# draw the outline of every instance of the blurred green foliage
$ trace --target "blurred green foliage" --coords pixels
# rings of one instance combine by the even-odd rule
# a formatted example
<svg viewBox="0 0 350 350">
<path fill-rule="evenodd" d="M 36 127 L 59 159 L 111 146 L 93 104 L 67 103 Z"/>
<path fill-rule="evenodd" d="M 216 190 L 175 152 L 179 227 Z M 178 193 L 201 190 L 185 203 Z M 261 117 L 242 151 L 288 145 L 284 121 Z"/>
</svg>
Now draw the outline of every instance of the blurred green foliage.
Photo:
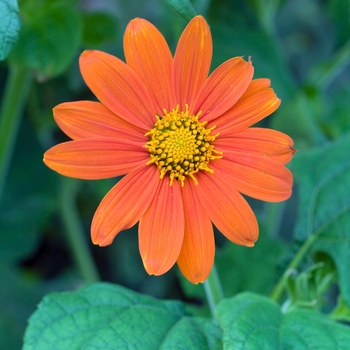
<svg viewBox="0 0 350 350">
<path fill-rule="evenodd" d="M 61 204 L 62 183 L 60 178 L 42 164 L 42 155 L 45 150 L 66 138 L 53 121 L 51 109 L 60 102 L 94 98 L 82 80 L 77 63 L 79 55 L 85 48 L 98 48 L 123 58 L 122 41 L 123 30 L 130 19 L 140 17 L 148 19 L 160 29 L 174 52 L 179 35 L 194 11 L 206 17 L 212 31 L 214 50 L 212 70 L 231 56 L 252 56 L 256 77 L 269 77 L 277 94 L 282 100 L 281 108 L 260 124 L 286 132 L 294 139 L 298 151 L 291 165 L 295 179 L 294 194 L 287 203 L 273 204 L 250 201 L 257 215 L 261 231 L 261 238 L 253 249 L 234 246 L 217 234 L 217 268 L 227 298 L 245 290 L 266 295 L 272 291 L 279 278 L 300 247 L 311 237 L 313 241 L 309 253 L 300 262 L 294 276 L 303 285 L 299 289 L 292 283 L 293 295 L 283 299 L 298 304 L 299 290 L 308 291 L 329 272 L 315 276 L 313 265 L 332 261 L 332 281 L 318 294 L 314 309 L 329 311 L 336 307 L 332 318 L 349 320 L 350 298 L 350 283 L 348 279 L 350 256 L 350 170 L 348 158 L 350 142 L 350 3 L 346 0 L 250 0 L 242 1 L 220 0 L 192 0 L 190 9 L 186 1 L 139 0 L 128 1 L 76 0 L 19 0 L 19 18 L 16 10 L 17 2 L 0 0 L 0 14 L 6 13 L 10 26 L 0 19 L 0 59 L 8 58 L 0 64 L 0 92 L 4 97 L 12 66 L 26 68 L 33 77 L 28 97 L 25 103 L 9 169 L 4 174 L 6 181 L 0 203 L 0 349 L 20 349 L 28 318 L 34 311 L 41 298 L 49 292 L 75 289 L 85 283 L 78 266 L 68 237 Z M 144 271 L 137 247 L 137 226 L 118 235 L 111 246 L 104 248 L 95 247 L 90 243 L 89 228 L 94 209 L 116 180 L 80 181 L 73 203 L 79 214 L 86 244 L 95 262 L 102 280 L 120 284 L 141 293 L 164 299 L 175 298 L 184 301 L 190 310 L 198 315 L 209 315 L 202 287 L 189 285 L 175 267 L 163 277 L 150 277 Z M 315 329 L 329 328 L 329 319 L 308 311 L 296 310 L 294 316 L 286 315 L 280 329 L 287 345 L 293 343 L 291 327 L 296 323 L 316 322 Z M 263 308 L 282 317 L 276 304 L 263 297 L 256 302 Z M 332 325 L 334 337 L 344 337 L 348 328 Z M 227 322 L 223 306 L 217 312 L 222 326 Z M 246 320 L 252 323 L 259 312 L 248 312 Z M 20 30 L 16 44 L 12 45 L 16 38 L 20 20 Z M 57 297 L 45 299 L 44 305 Z M 204 321 L 198 321 L 200 328 L 204 328 Z M 211 334 L 214 343 L 218 334 Z M 186 312 L 180 311 L 180 320 Z M 237 303 L 234 297 L 229 303 Z M 249 303 L 254 299 L 246 296 Z"/>
<path fill-rule="evenodd" d="M 59 1 L 45 2 L 39 7 L 34 1 L 25 3 L 23 7 L 21 28 L 18 39 L 10 54 L 9 60 L 18 65 L 23 66 L 36 72 L 36 75 L 39 80 L 43 80 L 59 74 L 65 71 L 76 53 L 81 43 L 82 25 L 81 15 L 76 8 L 71 6 L 68 2 Z"/>
<path fill-rule="evenodd" d="M 16 41 L 20 25 L 18 14 L 19 11 L 17 2 L 14 0 L 5 0 L 0 3 L 0 60 L 4 60 L 8 55 L 15 41 Z"/>
</svg>

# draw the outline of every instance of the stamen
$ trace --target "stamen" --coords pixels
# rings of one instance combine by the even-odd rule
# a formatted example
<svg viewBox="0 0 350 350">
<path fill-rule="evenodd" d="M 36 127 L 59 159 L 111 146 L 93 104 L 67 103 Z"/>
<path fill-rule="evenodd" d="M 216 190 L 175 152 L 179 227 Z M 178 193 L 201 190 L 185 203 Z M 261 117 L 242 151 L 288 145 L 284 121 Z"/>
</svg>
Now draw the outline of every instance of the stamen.
<svg viewBox="0 0 350 350">
<path fill-rule="evenodd" d="M 197 184 L 194 174 L 201 170 L 213 173 L 213 170 L 209 166 L 209 162 L 215 159 L 222 157 L 222 153 L 215 150 L 212 143 L 218 135 L 209 135 L 215 126 L 208 129 L 204 128 L 207 122 L 199 122 L 198 118 L 201 112 L 196 115 L 189 115 L 188 108 L 187 104 L 185 111 L 179 112 L 179 106 L 169 112 L 164 109 L 164 116 L 157 116 L 157 121 L 152 129 L 145 135 L 151 137 L 145 146 L 150 153 L 151 158 L 146 164 L 156 164 L 159 169 L 161 178 L 168 174 L 171 186 L 175 179 L 181 182 L 182 187 L 187 176 L 189 176 Z"/>
</svg>

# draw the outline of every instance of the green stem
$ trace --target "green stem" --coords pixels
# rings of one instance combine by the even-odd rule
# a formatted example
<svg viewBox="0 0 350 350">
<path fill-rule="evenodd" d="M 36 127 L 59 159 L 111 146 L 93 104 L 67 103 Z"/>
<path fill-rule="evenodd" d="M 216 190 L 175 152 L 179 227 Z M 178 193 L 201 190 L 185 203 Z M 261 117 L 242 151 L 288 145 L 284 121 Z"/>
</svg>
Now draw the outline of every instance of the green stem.
<svg viewBox="0 0 350 350">
<path fill-rule="evenodd" d="M 9 168 L 10 163 L 17 137 L 18 131 L 20 125 L 23 109 L 26 103 L 32 80 L 32 75 L 28 69 L 10 64 L 9 69 L 9 75 L 6 84 L 0 112 L 0 198 L 1 198 Z"/>
<path fill-rule="evenodd" d="M 80 186 L 81 182 L 75 179 L 63 178 L 62 181 L 61 202 L 61 209 L 62 217 L 68 241 L 74 260 L 82 278 L 87 283 L 92 283 L 100 280 L 99 275 L 84 235 L 84 230 L 82 226 L 76 206 L 76 196 Z"/>
<path fill-rule="evenodd" d="M 216 306 L 224 297 L 221 285 L 217 271 L 215 266 L 214 264 L 211 272 L 207 279 L 204 283 L 204 287 L 209 307 L 211 311 L 211 314 L 214 315 L 214 311 Z"/>
<path fill-rule="evenodd" d="M 286 279 L 288 277 L 290 269 L 291 270 L 296 269 L 308 251 L 311 246 L 317 238 L 318 236 L 317 234 L 313 234 L 306 240 L 292 260 L 287 267 L 285 271 L 281 277 L 270 295 L 270 298 L 275 301 L 278 302 L 282 296 L 283 292 L 284 292 Z"/>
</svg>

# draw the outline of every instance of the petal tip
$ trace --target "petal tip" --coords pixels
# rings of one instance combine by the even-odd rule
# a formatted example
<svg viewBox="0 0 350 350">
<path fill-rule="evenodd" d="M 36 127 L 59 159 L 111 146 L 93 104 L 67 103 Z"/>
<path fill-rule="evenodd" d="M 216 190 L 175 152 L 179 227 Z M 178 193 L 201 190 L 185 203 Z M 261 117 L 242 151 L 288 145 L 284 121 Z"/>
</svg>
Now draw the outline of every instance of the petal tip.
<svg viewBox="0 0 350 350">
<path fill-rule="evenodd" d="M 167 261 L 166 256 L 162 259 L 155 259 L 144 257 L 141 254 L 142 261 L 145 269 L 147 273 L 151 276 L 160 276 L 164 274 L 170 270 L 176 262 Z"/>
<path fill-rule="evenodd" d="M 92 243 L 101 247 L 104 247 L 110 245 L 113 241 L 115 237 L 115 235 L 108 235 L 106 234 L 102 235 L 97 233 L 96 235 L 93 233 L 92 232 L 91 237 Z"/>
<path fill-rule="evenodd" d="M 207 280 L 209 273 L 204 276 L 202 275 L 195 276 L 191 276 L 185 275 L 186 279 L 192 283 L 192 284 L 197 285 L 201 283 L 202 284 Z"/>
<path fill-rule="evenodd" d="M 98 50 L 84 50 L 80 55 L 79 60 L 79 64 L 80 64 L 86 60 L 90 58 L 90 59 L 99 54 L 105 55 L 109 55 L 108 54 Z"/>
<path fill-rule="evenodd" d="M 94 51 L 92 50 L 85 50 L 81 53 L 80 58 L 85 57 L 89 55 Z"/>
</svg>

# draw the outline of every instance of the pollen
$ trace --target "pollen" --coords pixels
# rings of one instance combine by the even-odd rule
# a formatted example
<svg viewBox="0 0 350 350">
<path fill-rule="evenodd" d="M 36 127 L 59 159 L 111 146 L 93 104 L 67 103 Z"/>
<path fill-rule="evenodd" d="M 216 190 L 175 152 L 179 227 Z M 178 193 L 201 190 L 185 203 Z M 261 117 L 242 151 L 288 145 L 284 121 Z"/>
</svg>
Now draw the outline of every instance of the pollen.
<svg viewBox="0 0 350 350">
<path fill-rule="evenodd" d="M 213 173 L 213 170 L 209 166 L 210 161 L 218 158 L 222 158 L 222 153 L 215 150 L 212 143 L 218 135 L 210 135 L 215 127 L 209 128 L 205 127 L 207 122 L 199 122 L 200 111 L 197 115 L 190 115 L 187 104 L 185 111 L 179 111 L 179 106 L 169 112 L 166 109 L 163 116 L 157 116 L 157 121 L 152 129 L 145 134 L 151 139 L 145 145 L 150 154 L 150 159 L 147 164 L 154 164 L 158 167 L 160 174 L 160 178 L 170 176 L 170 185 L 172 185 L 174 179 L 180 181 L 183 187 L 186 177 L 190 177 L 197 185 L 197 181 L 194 175 L 201 170 Z"/>
</svg>

